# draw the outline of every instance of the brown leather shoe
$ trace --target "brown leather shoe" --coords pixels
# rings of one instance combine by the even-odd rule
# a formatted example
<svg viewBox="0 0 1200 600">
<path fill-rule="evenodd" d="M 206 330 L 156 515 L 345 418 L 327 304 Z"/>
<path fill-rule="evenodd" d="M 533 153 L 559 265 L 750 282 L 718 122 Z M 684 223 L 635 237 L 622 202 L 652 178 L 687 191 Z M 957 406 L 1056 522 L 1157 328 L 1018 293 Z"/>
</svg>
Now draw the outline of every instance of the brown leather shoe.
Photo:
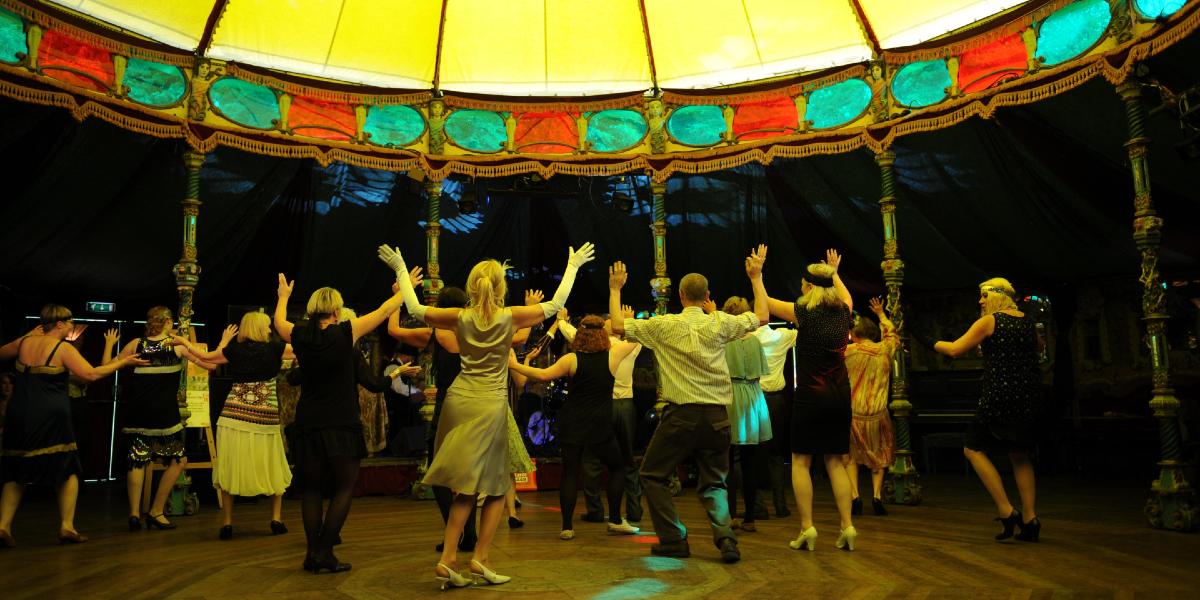
<svg viewBox="0 0 1200 600">
<path fill-rule="evenodd" d="M 690 549 L 686 539 L 675 543 L 655 544 L 651 546 L 651 554 L 662 556 L 680 558 L 686 558 L 690 556 Z"/>
<path fill-rule="evenodd" d="M 60 529 L 58 536 L 60 543 L 65 544 L 78 544 L 88 541 L 88 537 L 77 532 L 64 529 Z"/>
</svg>

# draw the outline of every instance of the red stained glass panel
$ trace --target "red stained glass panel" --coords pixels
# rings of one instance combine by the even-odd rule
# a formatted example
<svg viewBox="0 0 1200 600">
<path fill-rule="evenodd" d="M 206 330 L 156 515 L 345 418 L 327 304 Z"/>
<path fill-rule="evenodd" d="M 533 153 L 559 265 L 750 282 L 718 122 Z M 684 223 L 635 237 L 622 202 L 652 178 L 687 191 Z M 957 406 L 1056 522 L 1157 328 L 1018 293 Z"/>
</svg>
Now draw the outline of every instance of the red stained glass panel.
<svg viewBox="0 0 1200 600">
<path fill-rule="evenodd" d="M 1027 64 L 1025 47 L 1020 34 L 1014 34 L 987 45 L 965 52 L 960 58 L 958 74 L 958 86 L 962 93 L 973 93 L 989 88 L 999 83 L 1021 76 L 1025 73 Z"/>
<path fill-rule="evenodd" d="M 356 130 L 356 120 L 353 107 L 349 104 L 325 101 L 306 97 L 293 97 L 288 113 L 288 125 L 294 134 L 324 139 L 346 141 L 352 139 Z"/>
<path fill-rule="evenodd" d="M 733 132 L 738 140 L 748 140 L 779 136 L 794 132 L 798 126 L 798 119 L 795 104 L 791 98 L 783 97 L 777 99 L 737 104 L 733 124 Z"/>
<path fill-rule="evenodd" d="M 43 35 L 38 51 L 38 64 L 45 75 L 80 87 L 101 92 L 109 92 L 115 80 L 115 70 L 110 53 L 106 50 L 71 37 L 56 29 L 47 29 Z M 73 72 L 63 69 L 70 69 L 78 72 Z"/>
<path fill-rule="evenodd" d="M 519 152 L 529 154 L 566 154 L 575 151 L 579 144 L 576 121 L 577 113 L 555 112 L 518 113 L 516 130 L 514 134 L 515 144 Z"/>
</svg>

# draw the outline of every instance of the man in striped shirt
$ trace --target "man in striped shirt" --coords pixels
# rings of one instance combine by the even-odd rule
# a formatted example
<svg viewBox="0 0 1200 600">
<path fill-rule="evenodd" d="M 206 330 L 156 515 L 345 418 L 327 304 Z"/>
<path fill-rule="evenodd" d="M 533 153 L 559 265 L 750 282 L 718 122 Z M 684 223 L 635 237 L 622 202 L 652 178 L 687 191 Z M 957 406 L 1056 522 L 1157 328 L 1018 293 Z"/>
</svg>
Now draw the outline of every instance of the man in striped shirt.
<svg viewBox="0 0 1200 600">
<path fill-rule="evenodd" d="M 620 291 L 628 276 L 621 261 L 609 268 L 611 332 L 653 350 L 662 388 L 662 400 L 668 403 L 645 453 L 640 474 L 647 503 L 660 543 L 651 547 L 652 554 L 682 558 L 690 555 L 686 529 L 680 521 L 666 482 L 681 461 L 691 456 L 698 466 L 698 494 L 708 514 L 714 541 L 725 562 L 736 562 L 741 558 L 731 526 L 726 483 L 729 465 L 730 424 L 727 409 L 732 399 L 732 386 L 725 357 L 725 345 L 752 332 L 768 321 L 767 295 L 760 276 L 767 249 L 761 244 L 744 263 L 754 291 L 754 312 L 733 316 L 719 311 L 706 315 L 701 306 L 710 299 L 706 277 L 694 272 L 680 280 L 679 294 L 683 309 L 679 314 L 657 316 L 646 320 L 626 321 L 621 310 Z"/>
</svg>

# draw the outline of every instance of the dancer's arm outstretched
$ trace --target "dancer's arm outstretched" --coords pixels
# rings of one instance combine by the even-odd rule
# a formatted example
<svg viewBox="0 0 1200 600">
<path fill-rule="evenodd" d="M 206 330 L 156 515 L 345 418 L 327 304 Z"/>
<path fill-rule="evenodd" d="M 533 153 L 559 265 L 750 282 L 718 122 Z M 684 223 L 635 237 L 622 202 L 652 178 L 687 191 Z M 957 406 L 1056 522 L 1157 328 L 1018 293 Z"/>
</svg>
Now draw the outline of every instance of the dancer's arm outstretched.
<svg viewBox="0 0 1200 600">
<path fill-rule="evenodd" d="M 351 325 L 353 340 L 357 341 L 361 337 L 368 334 L 387 321 L 390 316 L 398 312 L 404 303 L 402 295 L 393 287 L 393 296 L 380 305 L 380 307 L 371 312 L 351 320 Z M 423 279 L 420 267 L 414 267 L 405 277 L 404 272 L 398 273 L 398 280 L 408 281 L 410 287 L 415 287 L 420 285 Z"/>
<path fill-rule="evenodd" d="M 769 303 L 770 298 L 766 291 L 762 278 L 762 270 L 766 260 L 767 248 L 766 244 L 760 244 L 756 249 L 752 249 L 750 256 L 745 259 L 745 269 L 752 286 L 754 301 L 753 307 L 755 315 L 758 319 L 760 326 L 767 324 L 770 318 Z"/>
<path fill-rule="evenodd" d="M 574 375 L 576 368 L 576 353 L 569 353 L 560 357 L 558 361 L 546 368 L 535 368 L 517 361 L 515 353 L 510 351 L 509 370 L 535 381 L 550 381 L 560 378 Z"/>
<path fill-rule="evenodd" d="M 979 319 L 957 340 L 953 342 L 943 341 L 936 342 L 934 348 L 937 352 L 953 357 L 958 357 L 975 348 L 994 332 L 995 322 L 994 316 L 989 314 Z"/>
<path fill-rule="evenodd" d="M 625 316 L 621 302 L 621 290 L 627 279 L 627 270 L 622 261 L 616 261 L 609 269 L 609 303 L 610 325 L 613 335 L 624 338 L 625 330 Z"/>
<path fill-rule="evenodd" d="M 278 273 L 277 302 L 273 317 L 273 323 L 281 338 L 286 342 L 291 342 L 291 334 L 294 327 L 294 324 L 287 320 L 287 303 L 294 288 L 294 281 L 288 282 L 284 274 Z"/>
<path fill-rule="evenodd" d="M 535 306 L 513 307 L 512 311 L 514 328 L 530 327 L 552 317 L 564 308 L 574 283 L 578 269 L 594 259 L 594 244 L 586 242 L 577 250 L 570 246 L 568 254 L 568 263 L 556 292 L 552 298 Z"/>
<path fill-rule="evenodd" d="M 834 273 L 832 277 L 834 287 L 839 297 L 848 309 L 853 310 L 853 299 L 847 288 L 837 272 L 841 261 L 841 255 L 834 249 L 828 249 L 826 255 L 825 263 L 834 268 Z"/>
<path fill-rule="evenodd" d="M 402 255 L 397 248 L 390 247 L 385 244 L 378 247 L 378 255 L 381 260 L 396 272 L 399 295 L 402 299 L 404 306 L 413 317 L 436 328 L 451 329 L 456 327 L 461 308 L 448 308 L 430 307 L 422 304 L 415 291 L 415 287 L 411 278 L 404 275 L 409 271 Z"/>
</svg>

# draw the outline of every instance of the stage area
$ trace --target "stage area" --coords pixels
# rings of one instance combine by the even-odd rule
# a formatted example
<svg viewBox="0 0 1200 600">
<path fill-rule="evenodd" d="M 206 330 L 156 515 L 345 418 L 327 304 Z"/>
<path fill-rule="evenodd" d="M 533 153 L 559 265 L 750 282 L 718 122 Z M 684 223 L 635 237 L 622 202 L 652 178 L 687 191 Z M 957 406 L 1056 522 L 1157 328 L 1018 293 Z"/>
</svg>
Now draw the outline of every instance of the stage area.
<svg viewBox="0 0 1200 600">
<path fill-rule="evenodd" d="M 835 550 L 836 519 L 826 481 L 817 481 L 816 524 L 820 534 L 816 553 L 794 551 L 786 546 L 798 529 L 797 516 L 758 522 L 759 531 L 740 536 L 743 561 L 729 566 L 720 562 L 692 488 L 676 499 L 685 523 L 692 529 L 690 560 L 653 557 L 648 552 L 654 536 L 609 537 L 601 525 L 576 521 L 576 539 L 560 542 L 556 491 L 523 494 L 525 528 L 511 530 L 502 522 L 492 554 L 496 568 L 514 579 L 505 586 L 448 591 L 446 597 L 616 599 L 639 598 L 937 598 L 1164 597 L 1195 598 L 1200 592 L 1200 536 L 1150 529 L 1140 514 L 1147 485 L 1137 482 L 1117 484 L 1060 477 L 1044 478 L 1039 487 L 1043 540 L 1040 544 L 992 542 L 991 505 L 975 477 L 946 474 L 924 478 L 926 503 L 917 507 L 892 506 L 890 517 L 858 516 L 859 546 L 853 554 Z M 204 506 L 196 517 L 175 517 L 179 530 L 127 533 L 122 485 L 88 484 L 81 495 L 78 528 L 93 539 L 84 545 L 66 547 L 56 544 L 57 517 L 48 492 L 31 490 L 14 523 L 17 548 L 0 550 L 0 588 L 3 598 L 281 598 L 423 598 L 439 596 L 433 572 L 441 529 L 434 502 L 382 496 L 357 498 L 337 549 L 339 558 L 354 564 L 350 573 L 314 575 L 299 569 L 305 547 L 297 500 L 285 501 L 285 518 L 292 532 L 277 538 L 268 534 L 269 502 L 237 505 L 234 540 L 217 541 L 219 517 L 215 506 Z"/>
</svg>

